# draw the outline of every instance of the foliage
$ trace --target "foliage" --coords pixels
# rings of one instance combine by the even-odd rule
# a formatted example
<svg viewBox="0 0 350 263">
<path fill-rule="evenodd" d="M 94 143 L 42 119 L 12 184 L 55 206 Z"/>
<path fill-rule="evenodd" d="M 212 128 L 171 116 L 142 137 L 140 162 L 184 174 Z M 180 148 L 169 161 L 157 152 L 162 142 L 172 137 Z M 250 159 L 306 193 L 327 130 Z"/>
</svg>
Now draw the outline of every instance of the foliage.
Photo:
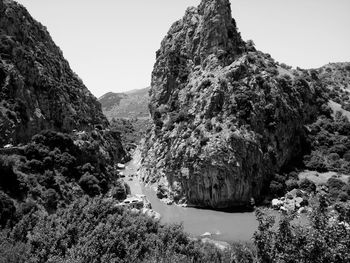
<svg viewBox="0 0 350 263">
<path fill-rule="evenodd" d="M 263 212 L 257 210 L 257 216 L 259 223 L 258 231 L 254 234 L 254 242 L 256 246 L 258 258 L 260 263 L 289 262 L 350 262 L 350 206 L 338 206 L 338 210 L 331 213 L 327 210 L 327 203 L 322 195 L 313 208 L 313 212 L 308 217 L 309 222 L 307 226 L 294 222 L 295 214 L 284 214 L 277 223 L 274 218 L 266 216 Z"/>
<path fill-rule="evenodd" d="M 323 117 L 319 118 L 315 123 L 310 126 L 311 155 L 305 156 L 305 164 L 307 168 L 322 172 L 329 171 L 335 171 L 350 174 L 350 162 L 347 154 L 350 150 L 350 123 L 348 119 L 339 112 L 338 112 L 334 119 Z"/>
<path fill-rule="evenodd" d="M 285 182 L 287 191 L 290 191 L 294 189 L 298 189 L 299 188 L 298 181 L 295 179 L 289 179 Z"/>
<path fill-rule="evenodd" d="M 1 191 L 0 192 L 0 226 L 5 226 L 9 220 L 10 220 L 14 217 L 16 209 L 13 202 L 11 198 L 9 198 L 6 194 Z"/>
<path fill-rule="evenodd" d="M 141 141 L 141 139 L 144 135 L 147 129 L 150 124 L 148 119 L 144 120 L 145 119 L 139 119 L 135 118 L 131 119 L 117 119 L 113 118 L 111 121 L 111 129 L 119 133 L 121 136 L 122 141 L 125 148 L 129 151 L 136 148 L 137 144 Z"/>
<path fill-rule="evenodd" d="M 274 196 L 281 196 L 283 193 L 284 189 L 283 184 L 282 184 L 279 182 L 273 180 L 272 182 L 271 180 L 270 187 L 270 193 Z"/>
<path fill-rule="evenodd" d="M 305 191 L 311 193 L 316 191 L 316 187 L 315 183 L 314 183 L 310 180 L 306 178 L 302 179 L 299 183 L 299 187 L 300 189 Z"/>
<path fill-rule="evenodd" d="M 334 177 L 331 177 L 327 182 L 329 198 L 333 201 L 336 201 L 338 198 L 343 201 L 347 201 L 348 197 L 346 192 L 346 183 L 339 179 Z"/>
<path fill-rule="evenodd" d="M 26 230 L 30 231 L 27 235 L 16 235 L 16 229 L 9 233 L 1 233 L 6 237 L 1 244 L 0 251 L 4 251 L 3 258 L 8 258 L 11 252 L 23 247 L 26 252 L 26 262 L 222 262 L 223 254 L 211 245 L 191 240 L 183 231 L 181 225 L 171 225 L 165 226 L 141 214 L 132 214 L 129 210 L 116 206 L 114 201 L 100 198 L 91 199 L 87 198 L 78 199 L 68 207 L 60 210 L 56 214 L 48 215 L 38 211 L 22 219 L 17 225 L 30 226 L 27 222 L 36 222 Z M 24 262 L 20 259 L 13 262 Z"/>
<path fill-rule="evenodd" d="M 119 150 L 113 144 L 113 136 L 108 137 L 108 142 L 104 138 L 109 135 L 102 131 L 83 132 L 71 135 L 48 130 L 34 136 L 25 146 L 15 148 L 14 154 L 0 155 L 0 188 L 2 204 L 10 208 L 8 200 L 18 202 L 17 209 L 13 207 L 9 211 L 15 210 L 16 217 L 12 216 L 13 213 L 7 212 L 9 208 L 3 211 L 0 221 L 4 224 L 9 220 L 15 221 L 19 219 L 32 208 L 37 207 L 44 208 L 51 213 L 55 211 L 59 206 L 68 204 L 85 193 L 91 196 L 107 193 L 115 185 L 118 178 L 114 163 L 113 155 Z"/>
</svg>

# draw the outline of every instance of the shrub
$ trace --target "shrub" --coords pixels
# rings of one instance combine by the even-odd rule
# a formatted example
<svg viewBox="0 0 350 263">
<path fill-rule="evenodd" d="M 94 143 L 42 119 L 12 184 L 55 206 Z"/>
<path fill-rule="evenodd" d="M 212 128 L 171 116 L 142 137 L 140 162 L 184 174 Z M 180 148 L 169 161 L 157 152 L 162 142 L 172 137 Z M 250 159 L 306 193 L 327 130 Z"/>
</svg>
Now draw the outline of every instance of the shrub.
<svg viewBox="0 0 350 263">
<path fill-rule="evenodd" d="M 24 193 L 26 190 L 26 186 L 20 183 L 20 181 L 18 177 L 18 174 L 14 172 L 14 168 L 18 165 L 17 162 L 17 158 L 19 157 L 14 156 L 10 156 L 0 155 L 0 186 L 2 190 L 6 192 L 11 196 L 21 197 Z"/>
<path fill-rule="evenodd" d="M 73 204 L 51 216 L 36 215 L 36 223 L 31 230 L 26 243 L 29 253 L 25 259 L 29 262 L 128 262 L 223 262 L 223 253 L 210 244 L 204 244 L 192 240 L 184 233 L 181 225 L 163 225 L 141 214 L 136 215 L 125 209 L 115 206 L 114 200 L 104 200 L 100 198 L 89 199 L 83 198 L 74 202 Z M 249 257 L 249 253 L 245 252 L 244 254 L 240 253 L 239 258 Z M 22 225 L 28 225 L 23 221 Z"/>
<path fill-rule="evenodd" d="M 15 214 L 16 210 L 16 209 L 13 202 L 4 192 L 0 191 L 0 226 L 4 227 L 8 222 L 8 221 L 12 220 Z"/>
<path fill-rule="evenodd" d="M 38 208 L 37 204 L 32 200 L 29 200 L 25 202 L 20 205 L 20 207 L 19 211 L 18 211 L 21 217 L 24 215 L 25 215 L 33 211 L 36 211 Z"/>
<path fill-rule="evenodd" d="M 290 191 L 294 189 L 298 189 L 299 188 L 298 181 L 295 179 L 289 179 L 285 182 L 287 191 Z"/>
<path fill-rule="evenodd" d="M 122 200 L 126 198 L 127 196 L 127 190 L 125 184 L 123 180 L 118 180 L 116 183 L 116 184 L 112 191 L 112 196 L 118 200 Z"/>
<path fill-rule="evenodd" d="M 316 191 L 316 187 L 315 183 L 314 183 L 310 180 L 306 178 L 302 179 L 299 183 L 299 187 L 300 189 L 305 191 L 309 193 L 314 192 Z"/>
<path fill-rule="evenodd" d="M 92 175 L 88 172 L 87 172 L 80 178 L 79 183 L 79 184 L 82 188 L 88 195 L 93 196 L 100 194 L 99 180 L 93 175 Z"/>
<path fill-rule="evenodd" d="M 346 245 L 350 243 L 350 229 L 344 226 L 350 223 L 349 212 L 350 214 L 350 208 L 342 206 L 337 212 L 335 217 L 327 213 L 327 203 L 324 197 L 321 196 L 317 202 L 312 208 L 312 213 L 307 215 L 309 222 L 307 226 L 293 222 L 295 214 L 290 215 L 288 214 L 282 216 L 277 224 L 273 217 L 267 217 L 259 210 L 256 212 L 259 224 L 258 230 L 254 235 L 254 243 L 257 249 L 258 262 L 268 263 L 293 262 L 308 262 L 312 263 L 321 262 L 350 262 L 350 246 Z"/>
<path fill-rule="evenodd" d="M 270 194 L 272 194 L 274 196 L 279 196 L 283 195 L 284 188 L 282 184 L 278 182 L 273 180 L 274 181 L 271 181 L 269 189 L 270 190 Z"/>
<path fill-rule="evenodd" d="M 343 202 L 348 202 L 346 201 L 350 200 L 349 196 L 347 192 L 341 192 L 338 196 L 339 200 Z"/>
<path fill-rule="evenodd" d="M 54 189 L 51 188 L 47 190 L 43 193 L 43 198 L 45 207 L 50 211 L 55 210 L 57 207 L 58 202 L 59 198 L 58 194 L 57 193 Z"/>
<path fill-rule="evenodd" d="M 337 178 L 331 177 L 327 182 L 328 189 L 329 195 L 331 199 L 332 200 L 336 200 L 339 196 L 342 191 L 343 191 L 343 187 L 347 186 L 346 185 L 344 182 Z"/>
</svg>

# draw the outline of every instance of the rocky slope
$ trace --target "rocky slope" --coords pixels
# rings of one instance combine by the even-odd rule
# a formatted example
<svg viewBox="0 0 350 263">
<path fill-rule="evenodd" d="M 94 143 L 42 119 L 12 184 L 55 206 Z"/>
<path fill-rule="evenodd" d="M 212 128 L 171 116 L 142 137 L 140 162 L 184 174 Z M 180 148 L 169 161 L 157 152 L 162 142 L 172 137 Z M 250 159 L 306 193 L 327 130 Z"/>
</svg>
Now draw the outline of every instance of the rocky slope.
<svg viewBox="0 0 350 263">
<path fill-rule="evenodd" d="M 150 110 L 153 123 L 152 128 L 143 146 L 141 178 L 147 183 L 158 185 L 158 196 L 205 207 L 226 208 L 249 205 L 253 197 L 257 201 L 263 196 L 265 189 L 274 173 L 286 169 L 298 161 L 305 146 L 305 125 L 313 122 L 320 113 L 329 114 L 325 90 L 314 71 L 293 70 L 282 67 L 267 54 L 255 50 L 252 41 L 243 42 L 231 14 L 230 4 L 228 0 L 203 0 L 197 8 L 189 8 L 182 19 L 173 24 L 157 52 L 150 93 Z"/>
<path fill-rule="evenodd" d="M 52 129 L 67 132 L 77 129 L 90 129 L 97 124 L 106 125 L 107 121 L 102 113 L 100 105 L 76 74 L 71 70 L 68 63 L 64 58 L 62 52 L 55 44 L 44 26 L 33 19 L 24 7 L 11 0 L 0 0 L 0 7 L 0 138 L 0 146 L 9 143 L 15 144 L 27 141 L 35 134 L 44 129 Z"/>
<path fill-rule="evenodd" d="M 111 92 L 107 93 L 99 98 L 99 102 L 101 103 L 103 112 L 109 120 L 121 118 L 125 119 L 138 118 L 145 119 L 149 119 L 149 111 L 148 107 L 149 99 L 148 93 L 149 91 L 149 87 L 143 89 L 135 90 L 123 93 L 115 93 Z"/>
<path fill-rule="evenodd" d="M 125 198 L 127 190 L 123 182 L 119 180 L 117 162 L 126 161 L 128 157 L 121 143 L 120 133 L 108 126 L 108 122 L 102 111 L 99 103 L 70 68 L 61 51 L 54 43 L 44 26 L 34 20 L 24 7 L 13 1 L 0 0 L 0 228 L 10 222 L 15 223 L 31 211 L 38 210 L 51 213 L 83 196 L 109 195 L 119 199 Z"/>
<path fill-rule="evenodd" d="M 330 90 L 329 95 L 331 100 L 330 104 L 331 108 L 335 111 L 340 111 L 350 119 L 350 62 L 345 62 L 341 63 L 330 63 L 320 68 L 316 69 L 319 75 L 320 79 L 326 86 Z"/>
</svg>

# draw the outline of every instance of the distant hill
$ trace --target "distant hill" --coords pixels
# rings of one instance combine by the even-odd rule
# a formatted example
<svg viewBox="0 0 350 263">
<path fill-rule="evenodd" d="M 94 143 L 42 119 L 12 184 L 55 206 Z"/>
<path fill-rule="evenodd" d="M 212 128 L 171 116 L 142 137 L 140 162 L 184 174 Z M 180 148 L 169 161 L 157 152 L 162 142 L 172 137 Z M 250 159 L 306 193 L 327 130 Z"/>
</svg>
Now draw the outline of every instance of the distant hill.
<svg viewBox="0 0 350 263">
<path fill-rule="evenodd" d="M 341 89 L 350 91 L 350 62 L 341 62 L 339 63 L 330 63 L 318 69 L 317 70 L 324 84 L 325 83 L 330 89 L 331 87 L 335 88 L 339 87 Z"/>
<path fill-rule="evenodd" d="M 109 120 L 121 118 L 128 119 L 134 118 L 149 119 L 149 111 L 148 107 L 149 99 L 148 90 L 149 92 L 149 86 L 147 88 L 129 91 L 124 93 L 117 93 L 109 92 L 99 98 L 99 102 L 101 103 L 103 112 Z"/>
<path fill-rule="evenodd" d="M 316 69 L 318 73 L 320 79 L 329 90 L 330 104 L 329 104 L 333 111 L 340 111 L 346 116 L 350 119 L 350 62 L 343 62 L 339 63 L 330 63 L 320 68 Z"/>
</svg>

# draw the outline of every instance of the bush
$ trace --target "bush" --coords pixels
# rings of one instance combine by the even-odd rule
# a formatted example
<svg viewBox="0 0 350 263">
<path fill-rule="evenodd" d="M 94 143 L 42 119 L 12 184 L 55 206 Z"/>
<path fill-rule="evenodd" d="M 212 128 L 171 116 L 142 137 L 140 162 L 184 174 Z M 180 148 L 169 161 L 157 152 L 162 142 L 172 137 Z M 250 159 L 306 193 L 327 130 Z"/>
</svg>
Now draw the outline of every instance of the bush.
<svg viewBox="0 0 350 263">
<path fill-rule="evenodd" d="M 256 212 L 259 224 L 258 230 L 254 235 L 254 243 L 257 249 L 258 262 L 268 263 L 293 262 L 308 262 L 312 263 L 325 262 L 350 262 L 350 246 L 346 245 L 350 243 L 350 228 L 344 226 L 350 223 L 350 207 L 342 207 L 338 210 L 336 215 L 327 214 L 327 201 L 321 196 L 317 202 L 312 208 L 312 213 L 307 215 L 310 223 L 306 226 L 292 221 L 295 219 L 295 214 L 290 214 L 283 215 L 277 224 L 273 217 L 268 217 L 259 210 Z"/>
<path fill-rule="evenodd" d="M 7 223 L 13 219 L 16 211 L 16 209 L 13 202 L 4 192 L 0 191 L 0 226 L 4 227 Z"/>
<path fill-rule="evenodd" d="M 79 184 L 82 188 L 88 195 L 93 196 L 100 194 L 100 190 L 101 190 L 98 184 L 99 184 L 99 180 L 93 175 L 92 175 L 88 172 L 87 172 L 80 178 L 79 183 Z"/>
<path fill-rule="evenodd" d="M 346 201 L 350 200 L 349 196 L 347 192 L 341 192 L 338 196 L 339 200 L 343 202 L 348 202 Z"/>
<path fill-rule="evenodd" d="M 335 200 L 340 197 L 340 193 L 343 192 L 343 188 L 347 185 L 344 182 L 339 179 L 332 177 L 327 181 L 328 190 L 330 198 L 334 201 Z"/>
<path fill-rule="evenodd" d="M 59 197 L 56 191 L 55 190 L 50 188 L 51 189 L 46 190 L 43 194 L 44 206 L 45 204 L 46 209 L 50 210 L 48 211 L 56 210 L 59 198 Z"/>
<path fill-rule="evenodd" d="M 270 194 L 272 194 L 274 196 L 279 196 L 283 195 L 284 189 L 283 185 L 280 183 L 276 181 L 271 181 L 269 189 L 270 189 Z"/>
<path fill-rule="evenodd" d="M 285 182 L 287 191 L 290 191 L 294 189 L 298 189 L 299 188 L 298 181 L 295 179 L 289 179 Z"/>
<path fill-rule="evenodd" d="M 118 200 L 122 200 L 126 198 L 127 196 L 127 189 L 123 180 L 118 180 L 115 187 L 112 190 L 112 196 Z"/>
<path fill-rule="evenodd" d="M 38 213 L 35 225 L 30 231 L 26 244 L 29 253 L 26 258 L 26 262 L 126 262 L 222 262 L 224 254 L 212 245 L 191 240 L 184 232 L 181 225 L 163 225 L 141 214 L 133 214 L 128 210 L 115 206 L 114 200 L 104 200 L 100 198 L 89 199 L 85 198 L 76 201 L 71 205 L 59 211 L 54 215 L 48 216 Z M 248 252 L 237 254 L 240 258 L 251 257 Z M 27 219 L 20 222 L 22 226 L 28 226 Z M 18 239 L 17 244 L 21 243 Z"/>
<path fill-rule="evenodd" d="M 299 183 L 299 187 L 300 189 L 305 191 L 309 193 L 315 192 L 316 191 L 316 187 L 315 183 L 314 183 L 310 180 L 306 178 L 302 179 Z"/>
</svg>

